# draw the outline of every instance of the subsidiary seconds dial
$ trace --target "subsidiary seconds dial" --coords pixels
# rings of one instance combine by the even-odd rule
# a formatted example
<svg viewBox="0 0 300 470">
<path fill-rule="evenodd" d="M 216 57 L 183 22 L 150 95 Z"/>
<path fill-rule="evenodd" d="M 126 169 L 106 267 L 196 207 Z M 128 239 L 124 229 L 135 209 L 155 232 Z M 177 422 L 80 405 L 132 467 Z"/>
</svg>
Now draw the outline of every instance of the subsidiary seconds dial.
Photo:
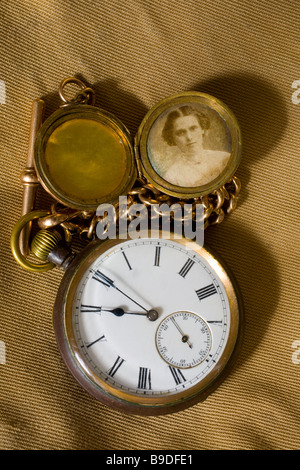
<svg viewBox="0 0 300 470">
<path fill-rule="evenodd" d="M 160 355 L 167 363 L 174 367 L 187 369 L 196 366 L 205 360 L 209 353 L 212 342 L 212 337 L 210 329 L 204 320 L 199 316 L 190 312 L 180 311 L 166 317 L 159 326 L 156 335 L 156 344 Z"/>
</svg>

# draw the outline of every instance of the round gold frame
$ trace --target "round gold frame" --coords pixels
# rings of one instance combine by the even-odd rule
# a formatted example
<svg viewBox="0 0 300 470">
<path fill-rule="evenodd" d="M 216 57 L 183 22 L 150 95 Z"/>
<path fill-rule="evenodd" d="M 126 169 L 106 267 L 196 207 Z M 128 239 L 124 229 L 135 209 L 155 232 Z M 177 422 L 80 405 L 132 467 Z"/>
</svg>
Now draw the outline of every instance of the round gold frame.
<svg viewBox="0 0 300 470">
<path fill-rule="evenodd" d="M 124 239 L 116 240 L 97 241 L 92 243 L 77 256 L 66 272 L 59 288 L 54 307 L 53 316 L 53 322 L 57 343 L 63 358 L 70 371 L 82 387 L 98 400 L 107 405 L 127 413 L 143 415 L 158 415 L 170 413 L 183 409 L 205 399 L 224 379 L 231 368 L 241 341 L 241 328 L 242 304 L 240 295 L 235 282 L 225 266 L 207 248 L 201 247 L 197 243 L 182 239 L 177 241 L 182 245 L 191 247 L 207 261 L 219 277 L 225 289 L 229 302 L 231 319 L 228 340 L 222 355 L 214 368 L 202 381 L 190 388 L 173 395 L 152 397 L 146 396 L 135 396 L 114 388 L 102 379 L 85 363 L 77 344 L 73 330 L 72 312 L 75 291 L 83 275 L 91 264 L 101 255 L 114 249 L 118 244 L 123 243 Z"/>
<path fill-rule="evenodd" d="M 35 144 L 35 168 L 41 184 L 47 192 L 51 194 L 56 200 L 68 207 L 85 211 L 95 211 L 100 203 L 115 203 L 120 194 L 127 194 L 135 182 L 137 175 L 134 154 L 130 134 L 122 122 L 109 112 L 93 106 L 84 104 L 76 104 L 64 107 L 53 113 L 43 124 L 37 136 Z M 91 203 L 87 203 L 79 197 L 75 199 L 62 191 L 51 178 L 45 159 L 45 150 L 49 137 L 57 127 L 71 119 L 86 119 L 98 121 L 114 130 L 117 136 L 121 141 L 124 147 L 126 155 L 126 171 L 121 182 L 113 192 Z"/>
<path fill-rule="evenodd" d="M 140 171 L 155 187 L 163 192 L 172 196 L 186 199 L 204 196 L 219 188 L 229 181 L 234 174 L 239 164 L 241 156 L 242 144 L 241 132 L 237 120 L 231 110 L 222 102 L 213 96 L 199 92 L 191 91 L 174 95 L 161 101 L 151 108 L 144 118 L 138 130 L 135 140 L 136 159 L 139 165 Z M 231 137 L 232 148 L 229 162 L 219 176 L 210 182 L 204 185 L 196 187 L 185 187 L 173 185 L 165 180 L 155 170 L 151 163 L 147 147 L 149 134 L 156 120 L 169 109 L 183 104 L 202 105 L 209 107 L 211 110 L 216 111 L 225 122 L 228 127 Z"/>
</svg>

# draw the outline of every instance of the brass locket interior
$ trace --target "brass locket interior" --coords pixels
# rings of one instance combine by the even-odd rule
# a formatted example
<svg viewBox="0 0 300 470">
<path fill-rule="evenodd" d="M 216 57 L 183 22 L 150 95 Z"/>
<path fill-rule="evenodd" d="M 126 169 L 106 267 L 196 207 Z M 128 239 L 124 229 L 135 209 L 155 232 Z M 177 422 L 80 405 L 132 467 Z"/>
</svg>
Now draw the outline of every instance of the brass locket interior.
<svg viewBox="0 0 300 470">
<path fill-rule="evenodd" d="M 88 103 L 90 97 L 86 94 L 86 99 L 74 100 L 67 102 L 44 122 L 37 136 L 35 144 L 35 167 L 42 186 L 58 201 L 68 207 L 80 210 L 95 211 L 100 203 L 115 202 L 120 194 L 126 194 L 136 179 L 136 170 L 132 143 L 129 132 L 119 119 L 110 113 Z M 62 82 L 61 88 L 72 82 L 78 83 L 77 79 L 69 79 Z M 62 89 L 59 93 L 62 97 Z"/>
<path fill-rule="evenodd" d="M 41 184 L 55 199 L 68 207 L 80 210 L 95 211 L 101 203 L 115 203 L 119 195 L 126 195 L 132 187 L 138 176 L 145 179 L 165 194 L 185 199 L 203 196 L 225 184 L 234 174 L 239 163 L 241 152 L 241 136 L 238 124 L 232 112 L 221 102 L 215 98 L 199 92 L 187 92 L 172 96 L 160 102 L 149 111 L 144 118 L 133 141 L 125 125 L 115 116 L 104 110 L 89 104 L 91 93 L 80 80 L 71 78 L 63 81 L 59 91 L 64 103 L 62 107 L 51 115 L 43 124 L 38 133 L 35 144 L 35 167 Z M 166 179 L 165 175 L 168 165 L 175 168 L 175 163 L 181 159 L 189 175 L 194 175 L 197 167 L 201 173 L 199 162 L 193 157 L 189 161 L 189 152 L 180 155 L 179 138 L 177 143 L 167 141 L 167 133 L 174 124 L 170 124 L 170 115 L 182 121 L 183 127 L 179 132 L 188 132 L 187 128 L 193 124 L 209 134 L 210 143 L 214 148 L 205 151 L 209 160 L 220 158 L 220 154 L 228 155 L 227 162 L 214 173 L 208 168 L 208 178 L 198 184 L 194 182 L 191 186 L 188 181 L 178 182 Z M 70 82 L 76 83 L 81 89 L 75 99 L 68 101 L 64 98 L 63 89 Z M 191 142 L 186 147 L 196 147 L 196 143 Z M 180 165 L 178 172 L 182 173 Z"/>
</svg>

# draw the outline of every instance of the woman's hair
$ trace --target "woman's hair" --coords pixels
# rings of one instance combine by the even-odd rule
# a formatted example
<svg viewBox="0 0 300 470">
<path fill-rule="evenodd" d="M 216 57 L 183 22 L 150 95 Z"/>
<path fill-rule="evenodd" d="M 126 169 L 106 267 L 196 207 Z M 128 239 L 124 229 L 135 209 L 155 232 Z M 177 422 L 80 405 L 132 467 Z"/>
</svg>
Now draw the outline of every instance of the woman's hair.
<svg viewBox="0 0 300 470">
<path fill-rule="evenodd" d="M 162 131 L 162 137 L 170 146 L 175 145 L 173 138 L 173 129 L 174 121 L 179 118 L 183 116 L 194 115 L 197 119 L 202 129 L 205 130 L 209 129 L 210 125 L 209 118 L 204 114 L 196 110 L 192 106 L 184 105 L 175 110 L 170 112 L 167 117 L 164 127 Z"/>
</svg>

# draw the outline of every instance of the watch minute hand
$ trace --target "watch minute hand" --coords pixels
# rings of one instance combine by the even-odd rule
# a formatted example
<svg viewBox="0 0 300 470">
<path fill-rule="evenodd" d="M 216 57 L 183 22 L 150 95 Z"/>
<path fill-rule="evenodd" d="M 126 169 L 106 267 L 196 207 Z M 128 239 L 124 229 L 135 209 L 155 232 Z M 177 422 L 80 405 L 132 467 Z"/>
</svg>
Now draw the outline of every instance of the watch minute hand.
<svg viewBox="0 0 300 470">
<path fill-rule="evenodd" d="M 100 271 L 96 271 L 94 274 L 93 279 L 95 279 L 103 284 L 107 287 L 112 287 L 121 293 L 137 305 L 141 308 L 146 312 L 148 312 L 149 309 L 147 309 L 141 305 L 116 286 L 115 287 L 114 281 L 109 278 L 109 277 L 105 275 Z"/>
</svg>

